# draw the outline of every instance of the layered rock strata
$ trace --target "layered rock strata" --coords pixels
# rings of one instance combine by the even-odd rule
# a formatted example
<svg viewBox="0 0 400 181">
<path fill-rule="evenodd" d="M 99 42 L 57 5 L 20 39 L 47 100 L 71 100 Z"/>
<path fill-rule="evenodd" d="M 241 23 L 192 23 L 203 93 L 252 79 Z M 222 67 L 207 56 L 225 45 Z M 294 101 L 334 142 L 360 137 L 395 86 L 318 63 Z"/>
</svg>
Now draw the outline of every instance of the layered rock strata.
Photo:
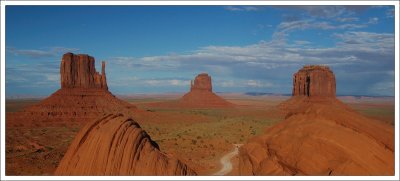
<svg viewBox="0 0 400 181">
<path fill-rule="evenodd" d="M 121 114 L 117 115 L 110 114 L 102 118 L 91 121 L 82 128 L 74 139 L 64 157 L 61 161 L 54 175 L 82 175 L 86 176 L 93 175 L 150 175 L 154 176 L 165 175 L 196 175 L 196 173 L 186 165 L 180 161 L 161 152 L 157 144 L 150 137 L 146 132 L 142 130 L 138 123 L 130 118 L 126 117 Z"/>
</svg>

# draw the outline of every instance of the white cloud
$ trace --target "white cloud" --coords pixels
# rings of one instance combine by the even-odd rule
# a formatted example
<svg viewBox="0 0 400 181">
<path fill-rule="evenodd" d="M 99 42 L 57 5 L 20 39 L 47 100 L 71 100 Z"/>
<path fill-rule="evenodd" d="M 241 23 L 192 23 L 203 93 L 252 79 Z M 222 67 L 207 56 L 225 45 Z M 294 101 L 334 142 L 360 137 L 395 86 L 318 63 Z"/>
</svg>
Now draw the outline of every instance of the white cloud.
<svg viewBox="0 0 400 181">
<path fill-rule="evenodd" d="M 350 22 L 359 21 L 359 18 L 353 17 L 344 17 L 340 18 L 340 17 L 335 19 L 339 22 L 345 23 L 346 22 Z"/>
<path fill-rule="evenodd" d="M 348 17 L 365 10 L 371 7 L 372 6 L 348 6 L 328 5 L 286 5 L 282 6 L 272 6 L 275 7 L 286 9 L 295 9 L 305 11 L 308 15 L 313 17 L 331 19 L 339 17 Z"/>
<path fill-rule="evenodd" d="M 127 77 L 117 78 L 114 80 L 108 80 L 108 85 L 112 86 L 125 87 L 129 87 L 133 86 L 138 87 L 144 86 L 151 87 L 161 87 L 170 86 L 189 87 L 190 85 L 190 80 L 170 79 L 157 79 L 141 78 L 134 76 L 132 77 Z"/>
<path fill-rule="evenodd" d="M 17 56 L 25 56 L 35 58 L 47 57 L 51 57 L 60 56 L 60 54 L 63 54 L 69 52 L 74 52 L 80 50 L 76 48 L 57 47 L 51 47 L 44 50 L 30 49 L 17 49 L 13 47 L 8 47 L 10 48 L 6 48 L 6 52 L 8 52 Z"/>
<path fill-rule="evenodd" d="M 268 82 L 265 82 L 254 80 L 248 80 L 247 82 L 247 86 L 252 87 L 271 87 L 274 85 Z"/>
<path fill-rule="evenodd" d="M 190 82 L 189 80 L 185 80 L 169 79 L 165 80 L 149 79 L 140 79 L 135 81 L 137 82 L 135 83 L 143 84 L 149 86 L 159 87 L 166 86 L 185 86 L 189 87 L 190 86 Z"/>
<path fill-rule="evenodd" d="M 346 29 L 344 30 L 353 29 L 357 29 L 367 27 L 367 25 L 365 24 L 332 24 L 328 22 L 324 21 L 318 21 L 310 19 L 306 20 L 288 21 L 279 24 L 276 32 L 281 32 L 286 33 L 297 30 L 318 29 L 326 30 L 341 29 Z"/>
<path fill-rule="evenodd" d="M 311 42 L 302 40 L 295 40 L 294 43 L 298 45 L 306 45 L 313 44 Z"/>
<path fill-rule="evenodd" d="M 267 69 L 276 69 L 276 68 L 302 64 L 324 64 L 339 65 L 345 62 L 346 64 L 358 61 L 362 62 L 375 61 L 373 57 L 362 57 L 362 55 L 368 53 L 377 56 L 392 56 L 394 49 L 394 35 L 386 33 L 354 32 L 337 33 L 332 36 L 338 39 L 337 46 L 326 48 L 319 48 L 299 46 L 293 47 L 280 45 L 273 40 L 267 42 L 263 41 L 245 46 L 211 46 L 203 47 L 188 54 L 176 55 L 153 56 L 149 57 L 116 59 L 120 65 L 136 67 L 146 67 L 152 69 L 164 69 L 168 67 L 178 69 L 192 65 L 199 71 L 205 71 L 220 72 L 227 75 L 233 73 L 232 66 L 239 63 L 244 66 L 257 67 Z M 311 43 L 306 41 L 297 41 L 294 43 L 306 45 Z"/>
<path fill-rule="evenodd" d="M 220 87 L 229 88 L 235 87 L 248 88 L 270 88 L 275 86 L 274 84 L 268 81 L 264 80 L 254 80 L 251 79 L 247 80 L 227 80 L 217 81 L 213 84 Z"/>
<path fill-rule="evenodd" d="M 374 84 L 369 87 L 368 91 L 370 94 L 379 95 L 393 95 L 394 93 L 394 89 L 395 85 L 394 81 L 387 81 L 383 82 L 379 82 Z"/>
<path fill-rule="evenodd" d="M 393 8 L 389 8 L 386 12 L 386 17 L 389 18 L 393 18 L 395 14 L 395 9 Z"/>
<path fill-rule="evenodd" d="M 375 17 L 371 18 L 369 18 L 368 24 L 377 24 L 379 20 L 379 18 Z"/>
<path fill-rule="evenodd" d="M 56 82 L 60 81 L 60 75 L 57 73 L 44 73 L 41 75 L 45 76 L 47 81 L 52 82 Z"/>
<path fill-rule="evenodd" d="M 260 7 L 252 6 L 225 6 L 224 9 L 230 11 L 256 11 L 260 10 Z"/>
</svg>

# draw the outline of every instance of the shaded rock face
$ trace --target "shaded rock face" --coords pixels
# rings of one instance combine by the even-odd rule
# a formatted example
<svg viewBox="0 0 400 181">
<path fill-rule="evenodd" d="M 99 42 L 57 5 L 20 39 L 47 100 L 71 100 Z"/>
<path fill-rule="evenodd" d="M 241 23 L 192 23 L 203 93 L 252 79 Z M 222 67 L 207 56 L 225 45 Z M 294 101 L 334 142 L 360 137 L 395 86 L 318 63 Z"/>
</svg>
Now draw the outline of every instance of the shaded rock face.
<svg viewBox="0 0 400 181">
<path fill-rule="evenodd" d="M 61 88 L 100 88 L 108 90 L 106 79 L 105 70 L 105 62 L 102 62 L 102 70 L 101 74 L 97 73 L 95 67 L 95 59 L 88 55 L 82 54 L 76 55 L 71 53 L 67 53 L 63 55 L 60 68 L 61 82 Z"/>
<path fill-rule="evenodd" d="M 212 89 L 211 76 L 205 73 L 204 73 L 197 75 L 194 81 L 191 81 L 191 87 L 190 92 L 185 94 L 179 101 L 180 106 L 187 107 L 207 108 L 208 107 L 233 107 L 234 105 L 212 92 Z"/>
<path fill-rule="evenodd" d="M 250 140 L 240 148 L 239 159 L 239 171 L 241 175 L 394 175 L 394 127 L 381 121 L 366 118 L 350 108 L 334 97 L 334 93 L 323 97 L 321 94 L 314 94 L 310 91 L 311 95 L 307 96 L 297 93 L 290 99 L 282 103 L 279 107 L 287 113 L 285 120 L 267 129 L 264 134 L 256 137 Z M 307 77 L 307 72 L 301 70 L 295 76 L 294 88 L 299 85 L 296 78 L 303 77 Z M 313 75 L 309 72 L 310 77 L 319 79 L 315 75 L 334 75 L 325 69 Z M 327 81 L 332 81 L 335 79 L 329 78 L 323 78 Z"/>
<path fill-rule="evenodd" d="M 153 141 L 147 133 L 140 128 L 139 124 L 129 118 L 122 115 L 115 115 L 111 114 L 102 118 L 91 121 L 81 129 L 73 141 L 61 162 L 55 172 L 55 175 L 81 175 L 85 176 L 92 175 L 180 175 L 196 175 L 196 173 L 186 165 L 180 161 L 161 152 L 157 144 Z"/>
<path fill-rule="evenodd" d="M 336 97 L 336 85 L 335 76 L 331 70 L 326 66 L 311 65 L 305 66 L 293 75 L 293 85 L 292 96 L 319 96 Z"/>
<path fill-rule="evenodd" d="M 202 73 L 195 77 L 194 81 L 191 81 L 191 91 L 196 90 L 203 90 L 212 92 L 212 88 L 211 77 L 206 73 Z"/>
</svg>

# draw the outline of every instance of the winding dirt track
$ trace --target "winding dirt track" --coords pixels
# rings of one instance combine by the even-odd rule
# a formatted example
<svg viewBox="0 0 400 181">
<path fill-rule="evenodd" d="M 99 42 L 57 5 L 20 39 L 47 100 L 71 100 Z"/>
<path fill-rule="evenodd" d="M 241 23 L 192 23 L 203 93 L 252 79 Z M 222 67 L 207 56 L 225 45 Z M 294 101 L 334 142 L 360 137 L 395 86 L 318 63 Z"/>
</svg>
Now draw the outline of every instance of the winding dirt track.
<svg viewBox="0 0 400 181">
<path fill-rule="evenodd" d="M 220 163 L 222 164 L 222 168 L 217 172 L 212 175 L 221 175 L 219 176 L 225 175 L 231 172 L 233 167 L 232 164 L 231 160 L 234 156 L 238 155 L 239 151 L 239 147 L 243 145 L 241 144 L 235 144 L 234 143 L 235 147 L 233 151 L 228 153 L 221 158 Z"/>
</svg>

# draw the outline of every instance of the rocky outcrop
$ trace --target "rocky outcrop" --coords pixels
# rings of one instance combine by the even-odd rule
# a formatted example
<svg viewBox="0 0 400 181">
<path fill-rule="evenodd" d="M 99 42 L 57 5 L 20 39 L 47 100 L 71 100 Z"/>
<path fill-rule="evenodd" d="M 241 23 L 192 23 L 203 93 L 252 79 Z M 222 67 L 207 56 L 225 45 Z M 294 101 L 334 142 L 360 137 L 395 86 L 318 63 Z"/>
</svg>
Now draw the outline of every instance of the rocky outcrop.
<svg viewBox="0 0 400 181">
<path fill-rule="evenodd" d="M 94 120 L 90 122 L 81 129 L 70 146 L 55 172 L 55 175 L 120 175 L 174 175 L 197 175 L 194 171 L 187 167 L 184 163 L 161 152 L 157 144 L 153 141 L 147 133 L 140 128 L 139 124 L 131 119 L 120 114 L 121 115 L 108 115 L 100 119 Z"/>
<path fill-rule="evenodd" d="M 100 88 L 108 90 L 106 79 L 105 70 L 105 61 L 102 62 L 102 73 L 100 74 L 96 72 L 95 65 L 95 59 L 89 55 L 83 54 L 76 55 L 71 53 L 67 53 L 63 55 L 60 68 L 61 84 L 61 88 Z"/>
<path fill-rule="evenodd" d="M 81 120 L 91 119 L 111 113 L 127 113 L 136 108 L 135 106 L 128 103 L 117 98 L 108 91 L 105 69 L 105 62 L 102 62 L 102 71 L 100 75 L 95 69 L 95 59 L 88 55 L 81 54 L 77 55 L 70 53 L 65 53 L 62 58 L 60 67 L 61 85 L 61 89 L 58 90 L 50 96 L 37 104 L 29 107 L 24 110 L 25 114 L 22 114 L 22 117 L 27 116 L 31 119 L 37 120 L 48 121 L 64 119 L 71 120 Z"/>
<path fill-rule="evenodd" d="M 193 82 L 192 80 L 191 83 L 191 87 L 190 92 L 185 94 L 179 101 L 180 106 L 185 107 L 210 108 L 215 107 L 232 107 L 235 105 L 225 100 L 214 93 L 212 91 L 212 87 L 211 76 L 205 73 L 204 73 L 197 75 Z"/>
<path fill-rule="evenodd" d="M 335 76 L 328 66 L 324 66 L 314 65 L 305 66 L 293 75 L 293 87 L 292 96 L 321 96 L 336 97 L 336 85 Z"/>
<path fill-rule="evenodd" d="M 300 82 L 309 76 L 311 81 L 308 92 L 294 91 L 294 96 L 279 106 L 287 112 L 285 120 L 267 129 L 264 134 L 256 137 L 240 148 L 239 159 L 239 171 L 241 175 L 394 175 L 394 129 L 391 125 L 364 117 L 335 98 L 332 88 L 335 84 L 333 73 L 326 68 L 313 73 L 315 66 L 310 66 L 304 68 L 294 75 L 294 89 L 301 87 Z M 322 80 L 331 82 L 330 84 L 318 82 Z M 311 79 L 319 80 L 314 85 Z"/>
</svg>

